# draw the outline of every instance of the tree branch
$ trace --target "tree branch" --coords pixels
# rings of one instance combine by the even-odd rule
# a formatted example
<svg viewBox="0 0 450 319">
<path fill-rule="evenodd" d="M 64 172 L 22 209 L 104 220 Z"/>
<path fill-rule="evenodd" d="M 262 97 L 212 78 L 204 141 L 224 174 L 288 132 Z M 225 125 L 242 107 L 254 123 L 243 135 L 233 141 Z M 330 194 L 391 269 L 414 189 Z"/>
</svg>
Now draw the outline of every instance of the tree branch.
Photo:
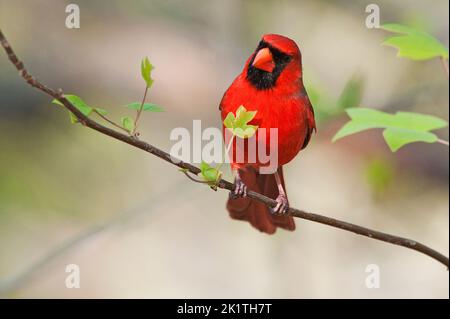
<svg viewBox="0 0 450 319">
<path fill-rule="evenodd" d="M 150 144 L 131 136 L 126 135 L 112 129 L 104 126 L 84 115 L 71 103 L 64 97 L 61 90 L 54 90 L 42 84 L 35 78 L 30 75 L 16 55 L 0 29 L 0 42 L 7 54 L 9 59 L 19 72 L 19 74 L 27 83 L 61 102 L 65 108 L 74 114 L 82 124 L 94 130 L 152 154 L 169 163 L 196 175 L 201 172 L 199 168 L 189 163 L 174 158 L 169 154 Z M 300 210 L 293 208 L 289 208 L 289 215 L 348 231 L 356 234 L 411 249 L 424 254 L 432 258 L 449 267 L 449 258 L 429 247 L 413 240 L 377 231 L 343 221 L 321 215 Z M 263 203 L 268 207 L 276 207 L 276 201 L 253 191 L 248 191 L 247 195 L 248 197 Z M 234 191 L 234 184 L 222 179 L 218 183 L 217 187 L 230 191 Z"/>
</svg>

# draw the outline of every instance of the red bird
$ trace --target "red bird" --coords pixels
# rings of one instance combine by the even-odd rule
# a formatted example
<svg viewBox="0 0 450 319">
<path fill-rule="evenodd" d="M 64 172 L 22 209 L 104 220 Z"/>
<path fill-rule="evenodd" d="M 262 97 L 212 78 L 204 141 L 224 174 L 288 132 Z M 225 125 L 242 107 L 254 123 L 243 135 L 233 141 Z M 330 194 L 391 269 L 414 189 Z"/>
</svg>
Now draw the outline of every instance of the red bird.
<svg viewBox="0 0 450 319">
<path fill-rule="evenodd" d="M 316 129 L 314 112 L 303 84 L 302 75 L 301 52 L 294 41 L 284 36 L 273 34 L 265 34 L 254 52 L 248 59 L 242 72 L 234 81 L 225 93 L 220 104 L 221 115 L 223 121 L 229 112 L 236 114 L 237 109 L 242 105 L 249 111 L 257 111 L 256 115 L 249 124 L 258 126 L 256 140 L 258 144 L 264 143 L 265 147 L 269 147 L 269 133 L 262 137 L 259 129 L 264 128 L 268 132 L 270 128 L 278 128 L 278 168 L 274 174 L 262 174 L 259 170 L 262 165 L 257 159 L 255 164 L 248 161 L 238 162 L 232 155 L 230 159 L 232 169 L 236 172 L 235 189 L 231 194 L 226 206 L 232 219 L 245 220 L 262 232 L 272 234 L 280 227 L 291 231 L 295 229 L 295 224 L 292 216 L 285 215 L 289 209 L 282 170 L 282 165 L 287 164 L 303 149 L 308 145 L 312 134 Z M 247 188 L 276 200 L 278 204 L 275 208 L 269 209 L 263 204 L 246 197 Z M 233 154 L 236 154 L 237 142 L 232 142 Z M 246 160 L 249 152 L 244 150 Z M 245 140 L 245 148 L 250 143 Z"/>
</svg>

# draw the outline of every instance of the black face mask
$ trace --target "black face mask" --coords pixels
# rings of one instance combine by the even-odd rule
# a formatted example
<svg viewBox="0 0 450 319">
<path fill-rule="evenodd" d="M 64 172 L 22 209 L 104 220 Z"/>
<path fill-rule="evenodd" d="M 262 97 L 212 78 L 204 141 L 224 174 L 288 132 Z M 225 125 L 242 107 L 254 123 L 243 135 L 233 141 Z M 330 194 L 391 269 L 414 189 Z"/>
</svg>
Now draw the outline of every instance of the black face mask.
<svg viewBox="0 0 450 319">
<path fill-rule="evenodd" d="M 271 46 L 267 43 L 265 41 L 261 41 L 255 51 L 255 54 L 249 63 L 247 74 L 247 78 L 253 86 L 259 90 L 265 90 L 270 89 L 274 87 L 279 76 L 286 66 L 291 61 L 292 57 Z M 252 65 L 257 52 L 264 48 L 269 48 L 272 55 L 275 66 L 272 72 L 268 72 L 257 68 Z"/>
</svg>

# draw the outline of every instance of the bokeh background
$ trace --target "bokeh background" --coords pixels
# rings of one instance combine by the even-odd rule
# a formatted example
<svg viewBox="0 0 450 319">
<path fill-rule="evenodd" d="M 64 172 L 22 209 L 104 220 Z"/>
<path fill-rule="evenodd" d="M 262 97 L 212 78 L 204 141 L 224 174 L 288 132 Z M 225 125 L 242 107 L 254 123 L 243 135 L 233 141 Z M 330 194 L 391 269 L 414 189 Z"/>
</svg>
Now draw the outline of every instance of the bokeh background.
<svg viewBox="0 0 450 319">
<path fill-rule="evenodd" d="M 288 189 L 292 206 L 421 241 L 447 255 L 449 250 L 449 157 L 448 148 L 438 144 L 413 144 L 391 154 L 378 131 L 369 131 L 332 144 L 330 139 L 347 118 L 336 102 L 349 81 L 361 96 L 361 105 L 390 111 L 407 110 L 436 115 L 448 120 L 448 79 L 439 60 L 418 62 L 397 58 L 394 49 L 380 45 L 387 33 L 365 27 L 365 7 L 372 1 L 253 1 L 245 0 L 75 1 L 81 8 L 81 28 L 73 31 L 65 27 L 67 1 L 33 0 L 0 0 L 0 27 L 32 74 L 48 85 L 82 97 L 89 104 L 104 108 L 116 119 L 133 113 L 122 105 L 140 100 L 144 88 L 139 69 L 140 59 L 147 55 L 156 67 L 149 100 L 164 107 L 166 112 L 144 114 L 141 125 L 142 138 L 163 149 L 170 150 L 169 132 L 176 127 L 192 128 L 192 119 L 201 119 L 204 127 L 220 127 L 218 107 L 222 94 L 238 73 L 264 33 L 279 33 L 295 39 L 302 51 L 306 82 L 314 98 L 319 131 L 308 148 L 285 168 Z M 224 206 L 228 193 L 189 182 L 177 169 L 141 151 L 70 122 L 66 110 L 51 104 L 48 97 L 24 84 L 2 50 L 0 60 L 0 295 L 7 298 L 165 298 L 449 298 L 449 273 L 441 264 L 419 253 L 307 221 L 297 220 L 297 232 L 278 231 L 273 237 L 261 234 L 246 223 L 230 220 Z M 448 46 L 448 0 L 379 1 L 381 21 L 409 24 L 428 31 Z M 79 264 L 81 271 L 81 289 L 65 288 L 67 264 Z M 380 266 L 380 289 L 368 289 L 365 284 L 367 264 Z M 448 140 L 448 129 L 437 132 L 440 137 Z"/>
</svg>

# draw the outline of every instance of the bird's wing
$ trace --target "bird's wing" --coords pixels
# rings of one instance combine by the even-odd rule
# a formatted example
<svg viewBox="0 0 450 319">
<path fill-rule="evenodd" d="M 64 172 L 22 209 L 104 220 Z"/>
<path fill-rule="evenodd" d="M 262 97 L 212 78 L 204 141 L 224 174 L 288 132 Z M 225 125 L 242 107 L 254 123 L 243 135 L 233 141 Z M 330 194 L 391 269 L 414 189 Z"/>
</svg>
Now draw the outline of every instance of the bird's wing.
<svg viewBox="0 0 450 319">
<path fill-rule="evenodd" d="M 307 146 L 310 141 L 312 133 L 317 131 L 314 114 L 314 110 L 310 101 L 306 93 L 303 97 L 303 104 L 306 110 L 306 116 L 307 122 L 306 120 L 307 128 L 307 132 L 302 148 L 303 149 Z"/>
</svg>

